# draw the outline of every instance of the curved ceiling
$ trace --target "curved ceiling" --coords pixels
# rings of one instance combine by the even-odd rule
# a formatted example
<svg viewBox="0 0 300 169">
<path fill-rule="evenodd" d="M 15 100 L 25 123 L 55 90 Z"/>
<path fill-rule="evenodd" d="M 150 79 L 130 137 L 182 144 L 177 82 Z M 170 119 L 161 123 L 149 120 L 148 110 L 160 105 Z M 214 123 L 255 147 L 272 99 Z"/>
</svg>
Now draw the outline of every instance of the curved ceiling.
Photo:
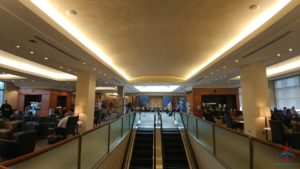
<svg viewBox="0 0 300 169">
<path fill-rule="evenodd" d="M 159 82 L 163 81 L 174 82 L 182 82 L 189 79 L 212 63 L 225 56 L 226 52 L 246 39 L 251 37 L 247 36 L 255 31 L 263 31 L 258 29 L 262 25 L 278 12 L 288 12 L 280 9 L 282 9 L 291 1 L 287 0 L 266 0 L 245 1 L 235 0 L 230 3 L 224 0 L 204 1 L 175 1 L 171 0 L 161 1 L 132 0 L 126 1 L 113 0 L 91 1 L 79 0 L 75 1 L 71 0 L 64 0 L 63 2 L 59 0 L 44 1 L 34 0 L 29 1 L 23 0 L 21 1 L 34 12 L 62 33 L 110 68 L 131 82 Z M 250 10 L 249 7 L 255 3 L 258 9 Z M 73 15 L 68 14 L 69 10 L 74 10 Z"/>
</svg>

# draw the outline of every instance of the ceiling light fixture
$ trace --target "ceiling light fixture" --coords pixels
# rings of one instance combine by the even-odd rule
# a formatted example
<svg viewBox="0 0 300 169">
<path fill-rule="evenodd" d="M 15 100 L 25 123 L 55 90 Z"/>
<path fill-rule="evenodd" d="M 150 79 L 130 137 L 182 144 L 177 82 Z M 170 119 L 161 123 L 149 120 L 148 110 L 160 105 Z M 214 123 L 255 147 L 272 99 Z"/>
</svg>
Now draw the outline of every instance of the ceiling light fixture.
<svg viewBox="0 0 300 169">
<path fill-rule="evenodd" d="M 31 0 L 32 3 L 45 13 L 53 20 L 58 24 L 66 31 L 79 41 L 80 43 L 86 47 L 96 55 L 109 66 L 117 72 L 126 79 L 128 80 L 130 79 L 128 75 L 115 65 L 113 63 L 111 59 L 93 42 L 89 38 L 85 36 L 83 32 L 82 32 L 66 18 L 58 12 L 56 8 L 48 1 L 35 0 Z"/>
<path fill-rule="evenodd" d="M 221 68 L 226 69 L 226 66 L 224 66 Z"/>
<path fill-rule="evenodd" d="M 249 6 L 249 10 L 256 11 L 259 9 L 259 6 L 255 4 L 253 4 Z"/>
<path fill-rule="evenodd" d="M 279 52 L 277 55 L 278 57 L 282 55 L 280 54 Z"/>
<path fill-rule="evenodd" d="M 61 66 L 58 68 L 63 69 L 63 66 Z"/>
<path fill-rule="evenodd" d="M 43 59 L 48 60 L 48 58 L 46 57 Z"/>
<path fill-rule="evenodd" d="M 273 5 L 264 11 L 256 18 L 243 28 L 241 32 L 229 42 L 228 43 L 224 45 L 224 47 L 219 50 L 214 54 L 207 60 L 187 74 L 185 77 L 187 79 L 191 78 L 193 76 L 211 63 L 217 59 L 221 56 L 226 52 L 236 45 L 248 36 L 255 31 L 270 19 L 288 4 L 292 1 L 290 0 L 280 0 L 282 1 L 278 1 L 274 2 L 274 5 Z"/>
<path fill-rule="evenodd" d="M 0 79 L 8 80 L 17 79 L 25 79 L 27 78 L 23 77 L 11 74 L 0 74 Z"/>
<path fill-rule="evenodd" d="M 176 85 L 172 85 L 168 86 L 134 86 L 135 88 L 141 92 L 172 92 L 178 88 L 180 86 Z"/>
<path fill-rule="evenodd" d="M 18 46 L 17 44 L 16 48 L 20 48 L 19 44 Z"/>
<path fill-rule="evenodd" d="M 32 51 L 30 51 L 30 54 L 34 54 L 34 52 Z"/>
<path fill-rule="evenodd" d="M 0 66 L 9 69 L 24 73 L 26 73 L 37 76 L 54 80 L 61 81 L 70 80 L 74 81 L 78 78 L 76 76 L 59 71 L 54 69 L 25 59 L 6 52 L 0 50 Z"/>
<path fill-rule="evenodd" d="M 235 60 L 235 63 L 238 63 L 239 61 L 240 60 Z"/>
<path fill-rule="evenodd" d="M 300 70 L 300 55 L 295 57 L 284 61 L 273 65 L 266 68 L 266 73 L 268 78 L 284 74 L 292 72 L 299 70 Z M 237 76 L 231 79 L 232 80 L 240 80 L 240 76 Z"/>
<path fill-rule="evenodd" d="M 291 53 L 293 49 L 291 48 L 289 50 Z"/>
<path fill-rule="evenodd" d="M 77 15 L 77 11 L 73 10 L 68 10 L 67 13 L 68 15 L 73 16 Z"/>
<path fill-rule="evenodd" d="M 104 87 L 100 86 L 95 88 L 97 89 L 95 90 L 117 90 L 117 88 L 115 87 Z"/>
<path fill-rule="evenodd" d="M 84 65 L 86 65 L 86 62 L 83 62 Z"/>
</svg>

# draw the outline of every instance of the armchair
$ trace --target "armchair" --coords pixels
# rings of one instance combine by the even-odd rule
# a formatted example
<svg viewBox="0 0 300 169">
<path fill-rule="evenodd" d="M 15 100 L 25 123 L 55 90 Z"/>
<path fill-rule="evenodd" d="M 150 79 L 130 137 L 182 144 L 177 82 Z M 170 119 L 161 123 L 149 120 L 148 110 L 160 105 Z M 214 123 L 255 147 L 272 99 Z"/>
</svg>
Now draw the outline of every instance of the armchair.
<svg viewBox="0 0 300 169">
<path fill-rule="evenodd" d="M 0 139 L 0 157 L 2 157 L 4 159 L 10 159 L 29 153 L 34 151 L 35 145 L 37 140 L 37 136 L 35 131 L 34 131 L 28 130 L 30 131 L 19 132 L 14 134 L 14 138 L 15 139 L 11 140 Z"/>
</svg>

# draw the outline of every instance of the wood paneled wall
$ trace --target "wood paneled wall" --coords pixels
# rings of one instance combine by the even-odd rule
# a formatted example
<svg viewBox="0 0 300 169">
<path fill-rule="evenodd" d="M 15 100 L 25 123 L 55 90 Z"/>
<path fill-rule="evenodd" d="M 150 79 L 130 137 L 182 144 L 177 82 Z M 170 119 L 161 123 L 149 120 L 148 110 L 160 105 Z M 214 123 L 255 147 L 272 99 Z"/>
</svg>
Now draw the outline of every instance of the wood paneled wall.
<svg viewBox="0 0 300 169">
<path fill-rule="evenodd" d="M 202 107 L 202 95 L 236 95 L 236 104 L 239 109 L 239 97 L 238 88 L 193 88 L 192 93 L 192 99 L 193 101 L 191 105 L 192 112 L 197 116 L 200 117 L 202 116 L 202 113 L 196 111 L 197 107 L 197 105 L 201 105 L 201 109 Z"/>
<path fill-rule="evenodd" d="M 67 110 L 71 108 L 72 97 L 72 93 L 68 91 L 57 90 L 53 89 L 42 89 L 23 88 L 19 89 L 18 99 L 18 103 L 17 108 L 20 110 L 24 111 L 24 105 L 25 95 L 42 95 L 41 108 L 37 113 L 38 116 L 47 116 L 48 114 L 49 109 L 52 108 L 52 109 L 56 107 L 57 100 L 57 96 L 65 96 L 67 97 L 66 108 Z"/>
</svg>

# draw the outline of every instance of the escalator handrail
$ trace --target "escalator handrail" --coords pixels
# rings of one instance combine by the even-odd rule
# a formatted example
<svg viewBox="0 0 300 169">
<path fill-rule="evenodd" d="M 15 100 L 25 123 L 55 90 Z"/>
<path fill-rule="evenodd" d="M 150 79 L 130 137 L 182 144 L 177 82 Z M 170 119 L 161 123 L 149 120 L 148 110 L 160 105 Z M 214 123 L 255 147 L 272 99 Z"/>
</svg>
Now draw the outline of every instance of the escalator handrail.
<svg viewBox="0 0 300 169">
<path fill-rule="evenodd" d="M 162 116 L 160 112 L 159 114 L 160 125 L 161 139 L 161 147 L 162 151 L 161 149 L 162 155 L 162 159 L 163 157 L 162 164 L 164 165 L 162 165 L 164 169 L 165 165 L 164 150 L 163 134 L 162 120 Z"/>
<path fill-rule="evenodd" d="M 156 114 L 154 114 L 154 123 L 153 138 L 153 167 L 151 168 L 156 169 Z"/>
</svg>

